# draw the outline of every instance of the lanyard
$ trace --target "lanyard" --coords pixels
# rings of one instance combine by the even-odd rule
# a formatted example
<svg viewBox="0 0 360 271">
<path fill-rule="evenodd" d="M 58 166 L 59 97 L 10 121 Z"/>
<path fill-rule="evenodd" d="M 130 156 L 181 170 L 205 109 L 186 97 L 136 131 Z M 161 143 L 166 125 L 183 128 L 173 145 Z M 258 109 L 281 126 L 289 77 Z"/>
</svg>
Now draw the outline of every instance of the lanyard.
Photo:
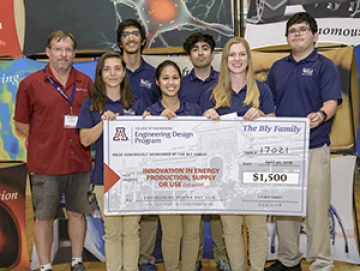
<svg viewBox="0 0 360 271">
<path fill-rule="evenodd" d="M 66 94 L 56 82 L 49 77 L 46 78 L 49 80 L 49 81 L 54 87 L 69 103 L 72 108 L 72 103 L 75 95 L 76 89 L 76 82 L 74 79 L 74 86 L 72 90 L 72 92 L 70 98 L 66 95 Z M 46 71 L 44 67 L 43 72 L 46 77 Z"/>
</svg>

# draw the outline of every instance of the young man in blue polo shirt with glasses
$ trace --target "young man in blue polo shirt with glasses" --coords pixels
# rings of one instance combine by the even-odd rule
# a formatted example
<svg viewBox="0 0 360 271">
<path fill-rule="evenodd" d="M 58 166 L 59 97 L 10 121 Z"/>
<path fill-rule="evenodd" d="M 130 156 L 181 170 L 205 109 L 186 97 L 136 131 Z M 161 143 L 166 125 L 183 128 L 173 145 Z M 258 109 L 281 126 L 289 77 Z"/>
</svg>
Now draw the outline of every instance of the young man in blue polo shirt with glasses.
<svg viewBox="0 0 360 271">
<path fill-rule="evenodd" d="M 132 92 L 135 98 L 142 100 L 145 106 L 145 108 L 157 101 L 157 93 L 155 83 L 155 68 L 146 62 L 142 57 L 142 53 L 146 43 L 146 33 L 144 27 L 135 19 L 125 19 L 119 25 L 117 31 L 117 40 L 120 52 L 126 64 L 126 68 L 131 87 Z"/>
<path fill-rule="evenodd" d="M 333 260 L 331 256 L 329 230 L 329 221 L 328 212 L 330 205 L 331 184 L 330 179 L 330 143 L 331 119 L 335 114 L 337 107 L 342 101 L 340 81 L 338 70 L 331 60 L 318 53 L 314 46 L 318 38 L 318 27 L 314 18 L 307 13 L 301 12 L 293 15 L 287 22 L 286 35 L 288 44 L 291 49 L 291 54 L 273 64 L 268 75 L 267 83 L 272 91 L 276 107 L 276 116 L 281 117 L 307 117 L 310 122 L 310 142 L 307 196 L 307 215 L 306 219 L 307 227 L 307 260 L 313 262 L 309 270 L 330 271 L 333 267 Z M 302 255 L 299 248 L 301 217 L 276 217 L 276 223 L 278 238 L 278 260 L 265 271 L 280 271 L 284 270 L 301 271 L 300 262 Z"/>
<path fill-rule="evenodd" d="M 138 99 L 141 99 L 145 107 L 146 108 L 156 102 L 158 98 L 155 82 L 156 69 L 145 61 L 142 57 L 142 52 L 146 43 L 146 33 L 144 27 L 135 19 L 126 19 L 121 22 L 117 29 L 117 40 L 120 52 L 126 64 L 126 70 L 130 82 L 132 94 Z M 140 244 L 139 267 L 139 271 L 157 271 L 157 268 L 155 264 L 155 258 L 152 254 L 155 248 L 156 236 L 158 225 L 158 215 L 142 216 L 140 224 Z"/>
</svg>

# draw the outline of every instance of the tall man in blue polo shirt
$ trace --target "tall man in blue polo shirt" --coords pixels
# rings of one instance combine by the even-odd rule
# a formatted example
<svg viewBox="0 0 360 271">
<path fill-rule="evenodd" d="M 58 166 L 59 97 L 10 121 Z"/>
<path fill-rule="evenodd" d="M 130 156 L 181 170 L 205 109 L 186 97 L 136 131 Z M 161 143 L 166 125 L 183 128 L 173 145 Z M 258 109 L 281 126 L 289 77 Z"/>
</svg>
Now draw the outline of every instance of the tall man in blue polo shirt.
<svg viewBox="0 0 360 271">
<path fill-rule="evenodd" d="M 287 22 L 286 35 L 288 44 L 292 50 L 290 55 L 275 62 L 271 68 L 267 79 L 267 83 L 272 91 L 276 107 L 276 115 L 280 117 L 307 117 L 310 122 L 310 142 L 307 199 L 307 215 L 306 219 L 307 243 L 307 251 L 306 256 L 307 260 L 312 262 L 310 271 L 330 271 L 333 267 L 333 261 L 330 250 L 329 223 L 328 211 L 330 206 L 331 185 L 330 180 L 330 141 L 329 134 L 331 130 L 331 119 L 335 114 L 337 107 L 342 101 L 340 81 L 338 70 L 331 60 L 318 53 L 314 46 L 318 38 L 318 27 L 314 18 L 307 13 L 301 12 L 293 15 Z M 279 243 L 278 248 L 278 261 L 264 270 L 267 271 L 279 271 L 286 270 L 297 271 L 301 270 L 300 263 L 302 255 L 299 249 L 299 241 L 301 222 L 301 217 L 276 217 L 276 223 Z"/>
<path fill-rule="evenodd" d="M 211 92 L 218 79 L 218 72 L 214 70 L 211 64 L 214 57 L 214 52 L 216 44 L 212 36 L 210 35 L 199 32 L 195 32 L 188 37 L 183 44 L 183 47 L 193 65 L 191 72 L 182 79 L 181 89 L 179 95 L 181 100 L 185 100 L 187 102 L 196 103 L 202 108 L 201 96 L 203 96 L 205 92 Z M 210 221 L 211 233 L 214 244 L 213 250 L 217 268 L 221 271 L 229 271 L 231 270 L 227 255 L 227 252 L 224 244 L 220 216 L 216 215 L 210 215 Z M 202 267 L 202 258 L 204 245 L 203 226 L 203 221 L 202 223 L 198 260 L 195 267 L 195 271 L 200 271 Z"/>
<path fill-rule="evenodd" d="M 126 63 L 126 68 L 131 87 L 131 90 L 136 99 L 141 99 L 146 109 L 157 100 L 157 94 L 155 82 L 155 77 L 156 69 L 147 63 L 142 57 L 142 52 L 146 43 L 146 33 L 144 28 L 136 19 L 126 19 L 120 23 L 117 29 L 117 40 L 121 55 Z M 139 267 L 140 271 L 157 271 L 157 268 L 155 264 L 155 258 L 152 254 L 155 248 L 156 236 L 158 225 L 158 216 L 142 216 L 140 224 L 140 244 Z"/>
<path fill-rule="evenodd" d="M 121 55 L 126 63 L 126 68 L 131 87 L 132 92 L 135 97 L 142 100 L 146 108 L 156 102 L 157 98 L 157 94 L 155 82 L 155 68 L 146 62 L 142 57 L 142 52 L 146 43 L 146 33 L 144 28 L 136 19 L 126 19 L 119 24 L 117 31 L 117 40 Z"/>
</svg>

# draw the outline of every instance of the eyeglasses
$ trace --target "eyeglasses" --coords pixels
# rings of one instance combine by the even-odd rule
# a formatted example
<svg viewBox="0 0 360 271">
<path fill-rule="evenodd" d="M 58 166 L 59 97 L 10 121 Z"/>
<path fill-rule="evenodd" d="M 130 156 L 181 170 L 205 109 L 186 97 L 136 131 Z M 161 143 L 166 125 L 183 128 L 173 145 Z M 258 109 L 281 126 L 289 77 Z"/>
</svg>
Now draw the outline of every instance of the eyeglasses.
<svg viewBox="0 0 360 271">
<path fill-rule="evenodd" d="M 302 35 L 306 35 L 306 34 L 309 30 L 311 33 L 311 29 L 307 28 L 303 27 L 305 28 L 295 29 L 290 29 L 288 32 L 288 36 L 295 36 L 297 34 Z"/>
<path fill-rule="evenodd" d="M 61 54 L 64 50 L 66 54 L 71 54 L 75 51 L 73 49 L 67 48 L 51 47 L 51 49 L 57 54 Z"/>
<path fill-rule="evenodd" d="M 131 36 L 130 35 L 133 37 L 138 37 L 140 36 L 140 32 L 138 31 L 134 31 L 130 32 L 123 32 L 122 35 L 123 38 L 127 38 Z"/>
</svg>

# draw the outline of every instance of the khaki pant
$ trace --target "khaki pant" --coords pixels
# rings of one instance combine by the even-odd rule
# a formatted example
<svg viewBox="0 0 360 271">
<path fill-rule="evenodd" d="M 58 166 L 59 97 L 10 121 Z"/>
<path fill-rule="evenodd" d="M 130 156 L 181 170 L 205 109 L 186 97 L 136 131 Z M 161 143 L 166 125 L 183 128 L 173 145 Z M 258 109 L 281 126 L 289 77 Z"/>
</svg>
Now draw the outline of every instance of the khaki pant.
<svg viewBox="0 0 360 271">
<path fill-rule="evenodd" d="M 333 267 L 333 260 L 331 256 L 329 227 L 330 228 L 328 213 L 330 206 L 331 189 L 330 168 L 330 147 L 325 145 L 322 147 L 310 150 L 309 155 L 309 165 L 307 195 L 307 213 L 306 222 L 307 244 L 307 253 L 306 257 L 308 261 L 313 262 L 309 269 L 312 271 L 330 271 Z M 292 266 L 296 265 L 300 262 L 302 255 L 299 249 L 299 244 L 301 221 L 301 217 L 276 217 L 276 224 L 279 243 L 278 248 L 278 259 L 286 266 Z"/>
<path fill-rule="evenodd" d="M 232 271 L 245 271 L 246 268 L 244 243 L 242 231 L 243 219 L 244 217 L 246 221 L 246 226 L 249 236 L 249 256 L 251 264 L 251 271 L 263 271 L 267 256 L 268 246 L 268 236 L 266 220 L 266 216 L 260 215 L 221 215 L 221 219 L 223 227 L 224 238 Z"/>
<path fill-rule="evenodd" d="M 166 271 L 180 271 L 179 265 L 180 249 L 181 246 L 181 271 L 194 271 L 197 258 L 197 254 L 199 249 L 199 235 L 201 215 L 160 215 L 160 219 L 162 228 L 162 251 L 164 263 Z"/>
<path fill-rule="evenodd" d="M 122 216 L 106 216 L 102 214 L 103 222 L 104 220 L 105 238 L 106 266 L 108 271 L 138 271 L 139 243 L 139 226 L 140 216 L 136 215 Z M 104 186 L 96 186 L 94 191 L 101 211 L 103 211 L 103 200 Z"/>
<path fill-rule="evenodd" d="M 156 258 L 153 256 L 154 248 L 155 250 L 157 232 L 158 226 L 158 215 L 143 215 L 142 217 L 141 215 L 140 226 L 140 246 L 139 265 L 148 263 L 155 264 Z"/>
<path fill-rule="evenodd" d="M 213 252 L 215 261 L 224 260 L 228 260 L 227 253 L 225 245 L 223 238 L 223 233 L 221 219 L 219 215 L 210 215 L 210 219 L 211 237 L 214 244 L 213 248 Z M 198 259 L 200 262 L 203 258 L 204 240 L 204 220 L 202 215 L 202 218 L 200 226 L 200 241 Z"/>
</svg>

